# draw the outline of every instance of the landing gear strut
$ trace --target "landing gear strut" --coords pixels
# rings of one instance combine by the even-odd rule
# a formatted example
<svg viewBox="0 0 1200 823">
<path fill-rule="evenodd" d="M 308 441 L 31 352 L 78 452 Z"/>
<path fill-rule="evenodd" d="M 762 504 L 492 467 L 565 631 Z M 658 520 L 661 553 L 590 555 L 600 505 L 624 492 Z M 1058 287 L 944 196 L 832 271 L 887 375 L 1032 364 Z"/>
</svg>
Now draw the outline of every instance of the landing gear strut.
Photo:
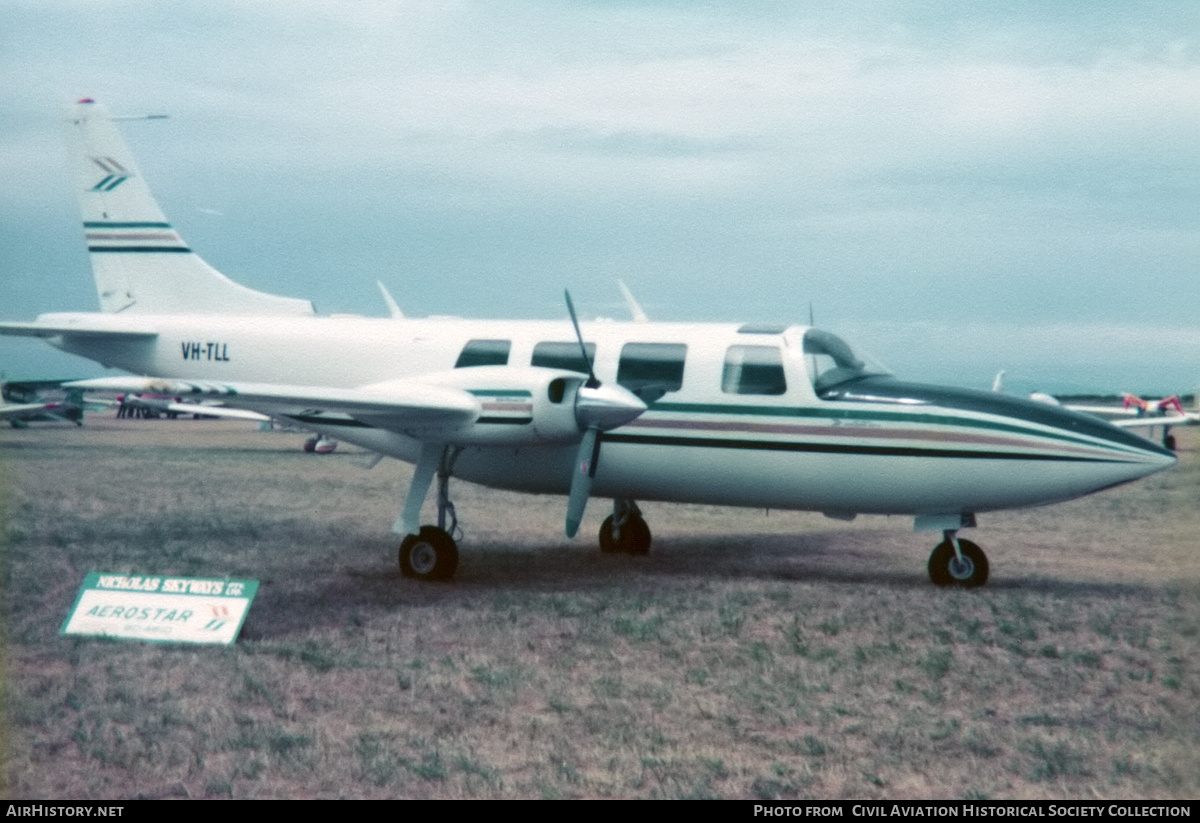
<svg viewBox="0 0 1200 823">
<path fill-rule="evenodd" d="M 414 473 L 403 513 L 393 527 L 393 531 L 406 535 L 400 545 L 398 559 L 401 575 L 427 581 L 448 579 L 454 575 L 458 564 L 458 549 L 453 535 L 458 531 L 456 513 L 449 495 L 449 483 L 455 461 L 462 450 L 456 447 L 430 444 L 424 447 Z M 417 527 L 421 505 L 436 472 L 438 486 L 438 524 Z"/>
<path fill-rule="evenodd" d="M 934 584 L 942 586 L 980 587 L 987 581 L 989 570 L 987 558 L 981 549 L 974 543 L 957 537 L 956 530 L 944 530 L 944 541 L 935 547 L 929 558 L 928 569 L 930 578 Z"/>
<path fill-rule="evenodd" d="M 603 521 L 599 533 L 600 550 L 604 553 L 625 553 L 635 555 L 644 555 L 649 553 L 652 538 L 649 528 L 642 516 L 636 502 L 631 500 L 614 499 L 614 513 Z"/>
</svg>

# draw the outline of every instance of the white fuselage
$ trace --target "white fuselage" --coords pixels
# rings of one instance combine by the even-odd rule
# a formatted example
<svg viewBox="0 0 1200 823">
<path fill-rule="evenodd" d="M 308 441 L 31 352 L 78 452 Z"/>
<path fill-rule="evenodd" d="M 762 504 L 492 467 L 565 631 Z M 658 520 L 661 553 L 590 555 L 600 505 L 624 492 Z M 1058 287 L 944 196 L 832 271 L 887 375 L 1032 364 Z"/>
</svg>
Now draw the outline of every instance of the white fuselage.
<svg viewBox="0 0 1200 823">
<path fill-rule="evenodd" d="M 821 399 L 814 388 L 813 359 L 803 351 L 805 327 L 741 331 L 737 325 L 598 321 L 583 324 L 583 339 L 595 346 L 594 369 L 601 382 L 618 382 L 628 344 L 668 344 L 686 347 L 681 381 L 636 420 L 602 435 L 604 454 L 592 489 L 595 496 L 823 511 L 835 515 L 859 513 L 940 515 L 1025 506 L 1065 500 L 1159 471 L 1175 459 L 1148 441 L 1077 414 L 998 395 L 921 387 L 894 395 Z M 145 339 L 62 337 L 56 345 L 104 364 L 144 375 L 213 381 L 238 381 L 348 388 L 451 371 L 468 341 L 509 341 L 507 366 L 529 366 L 538 343 L 577 344 L 569 321 L 511 321 L 446 318 L 401 319 L 88 314 L 86 325 L 157 333 Z M 465 446 L 455 465 L 454 476 L 491 486 L 522 491 L 563 494 L 569 489 L 576 445 Z M 409 462 L 418 460 L 420 441 L 382 428 L 308 421 L 309 428 Z M 731 350 L 777 348 L 784 383 L 761 391 L 729 383 Z M 39 318 L 69 325 L 70 314 Z"/>
</svg>

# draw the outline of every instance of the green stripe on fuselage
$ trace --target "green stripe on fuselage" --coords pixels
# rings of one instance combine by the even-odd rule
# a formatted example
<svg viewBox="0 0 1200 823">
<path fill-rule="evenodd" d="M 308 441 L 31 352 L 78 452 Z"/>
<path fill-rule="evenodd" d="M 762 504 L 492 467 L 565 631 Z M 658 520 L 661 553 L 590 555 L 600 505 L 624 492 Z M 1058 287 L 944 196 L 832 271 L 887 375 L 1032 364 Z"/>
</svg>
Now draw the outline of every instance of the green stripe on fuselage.
<svg viewBox="0 0 1200 823">
<path fill-rule="evenodd" d="M 691 447 L 759 451 L 862 455 L 872 456 L 1007 460 L 1102 463 L 1124 462 L 1116 459 L 1031 453 L 942 448 L 825 443 L 705 437 L 661 436 L 636 434 L 604 433 L 601 438 L 605 444 L 628 444 L 652 446 Z"/>
<path fill-rule="evenodd" d="M 944 426 L 950 425 L 1015 433 L 1094 447 L 1097 443 L 1057 431 L 1046 431 L 1019 425 L 943 414 L 820 407 L 766 406 L 731 404 L 672 403 L 655 402 L 649 412 L 668 412 L 694 414 L 807 419 L 823 419 L 853 421 L 881 421 Z M 1105 447 L 1118 447 L 1132 454 L 1136 452 L 1118 443 L 1107 441 Z M 653 416 L 643 416 L 647 424 L 653 424 Z"/>
<path fill-rule="evenodd" d="M 531 398 L 532 394 L 529 390 L 509 389 L 467 389 L 468 393 L 474 396 L 485 397 L 496 397 Z"/>
</svg>

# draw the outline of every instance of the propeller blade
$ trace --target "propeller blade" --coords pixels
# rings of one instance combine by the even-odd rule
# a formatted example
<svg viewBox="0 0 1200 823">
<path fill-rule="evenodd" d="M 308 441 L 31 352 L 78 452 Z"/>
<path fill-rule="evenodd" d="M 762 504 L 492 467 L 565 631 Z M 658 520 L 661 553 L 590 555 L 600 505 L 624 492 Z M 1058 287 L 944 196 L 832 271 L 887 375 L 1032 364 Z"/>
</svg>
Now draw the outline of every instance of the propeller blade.
<svg viewBox="0 0 1200 823">
<path fill-rule="evenodd" d="M 593 367 L 585 345 L 572 301 L 568 290 L 564 289 L 564 294 L 569 313 L 584 361 L 587 365 L 589 378 L 585 385 L 589 388 L 596 388 L 601 385 L 595 375 Z"/>
<path fill-rule="evenodd" d="M 580 443 L 570 488 L 565 526 L 566 537 L 574 537 L 578 530 L 589 498 L 598 463 L 600 446 L 599 429 L 595 427 L 588 427 Z"/>
</svg>

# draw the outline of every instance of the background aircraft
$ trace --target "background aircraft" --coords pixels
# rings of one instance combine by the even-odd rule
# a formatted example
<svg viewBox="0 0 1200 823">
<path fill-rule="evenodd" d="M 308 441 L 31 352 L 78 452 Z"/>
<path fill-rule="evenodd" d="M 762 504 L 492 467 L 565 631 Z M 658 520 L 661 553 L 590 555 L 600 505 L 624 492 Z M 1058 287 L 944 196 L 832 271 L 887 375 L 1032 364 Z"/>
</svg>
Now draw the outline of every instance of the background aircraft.
<svg viewBox="0 0 1200 823">
<path fill-rule="evenodd" d="M 64 384 L 70 382 L 66 380 L 28 380 L 4 382 L 0 389 L 0 394 L 5 402 L 0 407 L 0 419 L 8 421 L 13 427 L 20 428 L 32 422 L 69 422 L 82 426 L 85 408 L 95 410 L 107 407 L 93 400 L 85 403 L 82 389 L 62 389 Z"/>
<path fill-rule="evenodd" d="M 1029 395 L 1030 400 L 1050 405 L 1061 406 L 1070 410 L 1096 416 L 1119 428 L 1138 429 L 1150 429 L 1161 427 L 1162 443 L 1165 449 L 1174 451 L 1176 443 L 1170 431 L 1174 425 L 1200 425 L 1200 414 L 1186 412 L 1178 395 L 1154 400 L 1147 400 L 1128 393 L 1123 394 L 1120 405 L 1083 404 L 1071 402 L 1063 403 L 1057 398 L 1043 392 L 1034 392 Z M 1004 377 L 1006 372 L 1002 370 L 994 377 L 992 392 L 1004 392 Z M 1197 405 L 1200 410 L 1200 391 L 1196 396 Z"/>
<path fill-rule="evenodd" d="M 1175 395 L 1154 400 L 1147 400 L 1126 392 L 1123 396 L 1121 406 L 1107 406 L 1066 404 L 1069 409 L 1099 416 L 1117 427 L 1152 429 L 1161 426 L 1161 440 L 1164 447 L 1173 451 L 1176 445 L 1175 437 L 1170 433 L 1174 425 L 1200 425 L 1200 412 L 1186 412 L 1179 397 Z M 1200 393 L 1196 400 L 1200 409 Z"/>
<path fill-rule="evenodd" d="M 60 348 L 142 376 L 78 381 L 73 388 L 220 400 L 230 407 L 283 419 L 415 465 L 414 477 L 392 530 L 403 536 L 398 561 L 403 574 L 429 580 L 449 578 L 458 566 L 457 516 L 448 491 L 451 477 L 518 491 L 567 495 L 565 533 L 575 535 L 590 496 L 611 497 L 614 507 L 599 529 L 601 550 L 644 554 L 652 541 L 639 499 L 814 510 L 842 519 L 866 513 L 911 515 L 916 529 L 944 532 L 928 563 L 934 583 L 979 586 L 988 578 L 988 561 L 978 546 L 957 536 L 980 512 L 1066 500 L 1174 466 L 1174 456 L 1149 441 L 1086 415 L 1005 395 L 902 382 L 850 342 L 813 326 L 733 323 L 579 322 L 567 295 L 569 322 L 404 318 L 319 317 L 307 301 L 251 290 L 219 274 L 190 249 L 162 214 L 105 110 L 85 99 L 70 114 L 69 131 L 77 140 L 75 179 L 101 312 L 45 314 L 32 323 L 1 323 L 0 333 L 40 337 Z M 420 525 L 422 502 L 437 479 L 437 525 Z"/>
</svg>

